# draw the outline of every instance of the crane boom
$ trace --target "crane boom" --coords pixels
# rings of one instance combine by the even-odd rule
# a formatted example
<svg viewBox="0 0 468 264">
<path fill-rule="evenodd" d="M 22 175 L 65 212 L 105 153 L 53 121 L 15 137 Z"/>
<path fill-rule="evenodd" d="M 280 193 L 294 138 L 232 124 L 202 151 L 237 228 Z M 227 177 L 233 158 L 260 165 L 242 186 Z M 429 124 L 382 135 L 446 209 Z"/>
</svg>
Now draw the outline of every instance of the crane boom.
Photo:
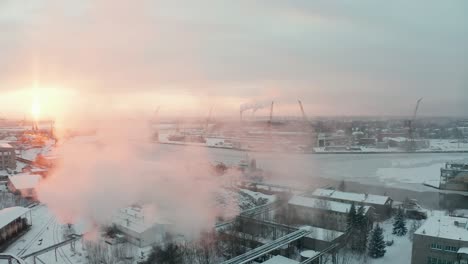
<svg viewBox="0 0 468 264">
<path fill-rule="evenodd" d="M 270 110 L 269 123 L 271 124 L 272 123 L 273 113 L 274 101 L 272 101 L 271 104 Z"/>
<path fill-rule="evenodd" d="M 408 136 L 409 142 L 407 145 L 407 151 L 411 152 L 416 150 L 416 144 L 414 140 L 414 124 L 413 124 L 415 120 L 419 106 L 423 98 L 422 97 L 417 100 L 416 105 L 414 110 L 413 115 L 411 119 L 407 121 L 408 125 Z"/>
<path fill-rule="evenodd" d="M 307 121 L 307 117 L 304 110 L 302 103 L 299 99 L 298 101 L 302 115 L 303 120 L 306 121 Z"/>
<path fill-rule="evenodd" d="M 417 101 L 414 111 L 412 118 L 412 121 L 414 121 L 416 117 L 417 113 L 420 103 L 421 102 L 423 98 L 419 98 Z"/>
<path fill-rule="evenodd" d="M 209 122 L 211 119 L 212 112 L 213 108 L 213 106 L 212 106 L 209 111 L 208 116 L 206 120 L 204 131 L 205 135 L 208 129 Z"/>
</svg>

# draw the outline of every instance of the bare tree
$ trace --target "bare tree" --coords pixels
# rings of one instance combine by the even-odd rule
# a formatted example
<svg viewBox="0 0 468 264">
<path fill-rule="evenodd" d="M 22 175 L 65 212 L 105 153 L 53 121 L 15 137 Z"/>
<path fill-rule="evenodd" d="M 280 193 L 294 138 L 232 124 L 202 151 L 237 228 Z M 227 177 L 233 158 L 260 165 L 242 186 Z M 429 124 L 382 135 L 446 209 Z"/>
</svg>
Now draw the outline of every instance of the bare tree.
<svg viewBox="0 0 468 264">
<path fill-rule="evenodd" d="M 409 238 L 412 242 L 413 241 L 414 235 L 414 234 L 416 231 L 422 224 L 420 220 L 413 220 L 408 231 Z"/>
</svg>

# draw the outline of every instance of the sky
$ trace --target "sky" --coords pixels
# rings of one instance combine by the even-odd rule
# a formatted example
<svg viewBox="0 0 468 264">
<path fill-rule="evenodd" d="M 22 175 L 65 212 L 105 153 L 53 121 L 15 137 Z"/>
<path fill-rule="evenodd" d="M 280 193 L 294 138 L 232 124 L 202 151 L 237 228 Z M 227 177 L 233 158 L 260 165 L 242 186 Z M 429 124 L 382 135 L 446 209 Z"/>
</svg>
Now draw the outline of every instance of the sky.
<svg viewBox="0 0 468 264">
<path fill-rule="evenodd" d="M 277 115 L 300 115 L 296 99 L 302 100 L 308 116 L 359 115 L 410 115 L 417 99 L 424 97 L 419 113 L 424 116 L 466 116 L 468 112 L 468 2 L 463 0 L 443 1 L 420 0 L 408 1 L 343 0 L 339 1 L 315 0 L 239 0 L 235 1 L 209 0 L 192 1 L 170 0 L 113 1 L 3 0 L 0 5 L 0 117 L 29 114 L 32 102 L 40 100 L 42 115 L 52 117 L 65 113 L 78 112 L 86 116 L 101 114 L 151 114 L 159 105 L 160 115 L 175 116 L 206 115 L 212 106 L 216 115 L 238 115 L 240 104 L 275 101 Z"/>
</svg>

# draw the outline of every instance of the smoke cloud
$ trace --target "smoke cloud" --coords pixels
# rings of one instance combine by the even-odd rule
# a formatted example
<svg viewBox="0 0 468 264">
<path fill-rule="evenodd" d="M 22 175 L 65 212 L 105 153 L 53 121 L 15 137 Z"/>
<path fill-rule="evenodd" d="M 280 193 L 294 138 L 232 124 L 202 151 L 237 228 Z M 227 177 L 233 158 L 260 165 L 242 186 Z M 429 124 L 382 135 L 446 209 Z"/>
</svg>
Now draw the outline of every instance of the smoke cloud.
<svg viewBox="0 0 468 264">
<path fill-rule="evenodd" d="M 271 101 L 269 102 L 265 101 L 261 102 L 255 101 L 256 102 L 245 103 L 240 105 L 240 111 L 243 112 L 249 110 L 253 110 L 251 111 L 255 112 L 258 110 L 268 107 L 271 102 Z"/>
<path fill-rule="evenodd" d="M 58 149 L 58 166 L 46 180 L 42 181 L 38 189 L 38 199 L 48 205 L 55 214 L 64 222 L 86 221 L 96 224 L 109 224 L 118 209 L 137 203 L 145 206 L 145 212 L 152 212 L 144 219 L 157 219 L 169 223 L 179 233 L 189 236 L 196 236 L 202 230 L 212 228 L 217 216 L 225 216 L 236 212 L 237 208 L 234 201 L 228 201 L 227 206 L 222 207 L 216 204 L 215 197 L 223 183 L 223 178 L 212 175 L 206 153 L 203 148 L 183 150 L 173 153 L 161 150 L 162 146 L 149 143 L 150 129 L 145 121 L 137 120 L 118 121 L 112 120 L 100 122 L 95 136 L 78 137 L 64 141 Z"/>
</svg>

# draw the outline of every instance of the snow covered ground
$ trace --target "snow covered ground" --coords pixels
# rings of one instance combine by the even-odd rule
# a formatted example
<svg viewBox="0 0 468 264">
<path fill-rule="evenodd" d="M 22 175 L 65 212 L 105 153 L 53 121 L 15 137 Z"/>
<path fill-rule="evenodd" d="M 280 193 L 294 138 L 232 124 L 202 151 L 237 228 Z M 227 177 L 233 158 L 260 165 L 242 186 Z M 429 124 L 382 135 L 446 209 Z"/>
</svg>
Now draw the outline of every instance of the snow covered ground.
<svg viewBox="0 0 468 264">
<path fill-rule="evenodd" d="M 30 230 L 7 249 L 5 253 L 21 256 L 40 250 L 64 240 L 63 233 L 68 227 L 59 223 L 56 218 L 45 205 L 40 205 L 31 209 L 32 215 L 32 226 Z M 57 250 L 57 255 L 58 263 L 74 264 L 75 263 L 86 263 L 81 242 L 82 241 L 77 241 L 76 246 L 76 251 L 72 252 L 70 245 L 63 246 Z M 47 263 L 56 263 L 54 250 L 37 257 Z M 27 259 L 27 263 L 33 263 L 31 257 Z"/>
<path fill-rule="evenodd" d="M 46 155 L 52 151 L 53 150 L 53 146 L 55 142 L 54 140 L 47 140 L 44 146 L 40 148 L 31 148 L 21 151 L 20 156 L 21 157 L 25 159 L 34 161 L 36 158 L 38 154 Z"/>
</svg>

